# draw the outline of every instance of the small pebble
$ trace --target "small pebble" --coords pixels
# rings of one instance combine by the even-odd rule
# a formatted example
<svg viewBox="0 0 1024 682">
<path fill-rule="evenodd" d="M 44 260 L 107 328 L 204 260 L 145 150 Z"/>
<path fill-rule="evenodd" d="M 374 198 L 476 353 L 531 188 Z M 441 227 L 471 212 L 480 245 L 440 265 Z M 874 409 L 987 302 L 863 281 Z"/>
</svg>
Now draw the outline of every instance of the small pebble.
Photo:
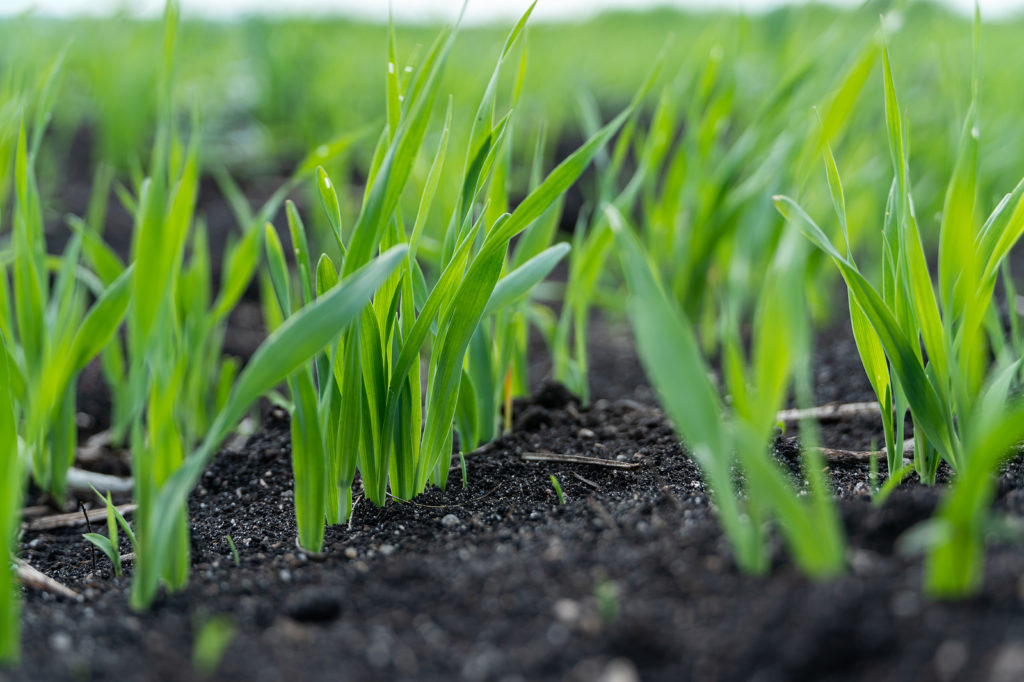
<svg viewBox="0 0 1024 682">
<path fill-rule="evenodd" d="M 946 640 L 936 649 L 933 660 L 937 675 L 943 682 L 954 679 L 961 672 L 969 657 L 969 652 L 966 644 L 958 640 Z"/>
<path fill-rule="evenodd" d="M 578 438 L 585 439 L 591 439 L 595 438 L 595 432 L 588 428 L 580 428 L 577 434 Z"/>
<path fill-rule="evenodd" d="M 598 682 L 639 682 L 640 678 L 638 671 L 635 665 L 627 659 L 621 658 L 612 660 L 598 678 Z"/>
<path fill-rule="evenodd" d="M 571 599 L 564 598 L 556 601 L 553 607 L 556 618 L 560 621 L 567 623 L 572 623 L 578 621 L 583 613 L 579 602 Z"/>
<path fill-rule="evenodd" d="M 71 650 L 73 642 L 71 636 L 64 632 L 55 632 L 50 638 L 50 644 L 54 651 L 61 654 L 69 652 Z"/>
<path fill-rule="evenodd" d="M 441 520 L 441 524 L 446 527 L 450 528 L 459 525 L 459 519 L 456 515 L 452 514 L 446 514 Z"/>
<path fill-rule="evenodd" d="M 551 645 L 557 647 L 562 647 L 568 642 L 570 635 L 569 631 L 562 625 L 558 623 L 552 623 L 549 627 L 546 634 L 546 638 Z"/>
<path fill-rule="evenodd" d="M 1024 643 L 1017 641 L 1010 641 L 999 649 L 994 658 L 988 678 L 990 682 L 1009 682 L 1021 679 L 1024 674 Z"/>
</svg>

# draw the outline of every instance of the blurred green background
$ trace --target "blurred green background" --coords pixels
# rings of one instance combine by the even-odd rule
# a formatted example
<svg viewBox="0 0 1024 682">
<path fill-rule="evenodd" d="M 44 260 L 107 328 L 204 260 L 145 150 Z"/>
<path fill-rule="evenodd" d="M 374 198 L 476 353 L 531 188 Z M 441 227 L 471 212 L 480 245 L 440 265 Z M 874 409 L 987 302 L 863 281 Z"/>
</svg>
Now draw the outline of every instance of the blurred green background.
<svg viewBox="0 0 1024 682">
<path fill-rule="evenodd" d="M 509 195 L 513 200 L 524 195 L 538 137 L 544 128 L 544 164 L 550 168 L 595 126 L 625 106 L 662 52 L 665 60 L 657 86 L 642 104 L 648 122 L 660 96 L 679 100 L 672 133 L 681 139 L 700 126 L 701 160 L 688 159 L 690 174 L 719 175 L 718 198 L 702 209 L 688 200 L 682 210 L 703 211 L 714 220 L 733 191 L 757 214 L 743 222 L 780 224 L 770 207 L 770 195 L 786 191 L 813 209 L 829 206 L 821 159 L 800 151 L 817 126 L 815 107 L 827 107 L 848 74 L 866 61 L 869 71 L 850 108 L 841 112 L 832 141 L 846 185 L 853 236 L 879 228 L 890 178 L 883 115 L 879 41 L 888 42 L 909 127 L 913 189 L 926 239 L 933 238 L 971 89 L 972 49 L 971 19 L 930 3 L 869 2 L 850 10 L 821 5 L 795 5 L 747 16 L 729 12 L 687 12 L 669 9 L 606 13 L 580 22 L 530 23 L 524 43 L 522 94 L 515 116 Z M 183 121 L 198 111 L 205 172 L 226 169 L 250 195 L 289 172 L 308 151 L 338 138 L 355 135 L 355 142 L 327 167 L 333 178 L 348 179 L 341 209 L 347 224 L 353 220 L 378 129 L 383 122 L 387 34 L 385 25 L 335 18 L 250 18 L 220 22 L 186 16 L 180 34 L 175 103 Z M 51 224 L 65 211 L 81 212 L 94 171 L 105 164 L 126 181 L 144 167 L 155 128 L 161 22 L 127 16 L 63 19 L 28 14 L 0 19 L 0 71 L 8 116 L 63 49 L 67 56 L 53 121 L 40 162 L 40 183 Z M 1024 63 L 1024 20 L 1003 20 L 982 25 L 980 62 L 981 142 L 980 209 L 986 213 L 1024 174 L 1023 92 L 1015 64 Z M 509 25 L 463 27 L 456 43 L 441 91 L 453 98 L 453 148 L 460 147 Z M 436 34 L 436 26 L 398 25 L 399 67 L 415 61 Z M 562 227 L 569 228 L 592 194 L 590 176 L 568 201 Z M 443 224 L 457 191 L 457 182 L 442 182 L 434 222 Z M 433 159 L 421 152 L 408 194 L 413 201 Z M 437 106 L 434 129 L 423 149 L 432 150 L 445 110 Z M 499 91 L 507 98 L 517 74 L 509 67 Z M 202 190 L 207 197 L 218 191 L 212 182 Z M 211 233 L 227 228 L 211 218 Z"/>
</svg>

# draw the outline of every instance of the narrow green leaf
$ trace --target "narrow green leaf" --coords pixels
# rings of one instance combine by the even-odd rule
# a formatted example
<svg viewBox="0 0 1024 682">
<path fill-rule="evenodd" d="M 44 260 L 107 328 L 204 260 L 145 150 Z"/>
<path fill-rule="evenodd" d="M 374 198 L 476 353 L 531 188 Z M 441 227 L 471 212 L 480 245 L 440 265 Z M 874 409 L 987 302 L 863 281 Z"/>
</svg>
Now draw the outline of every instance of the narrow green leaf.
<svg viewBox="0 0 1024 682">
<path fill-rule="evenodd" d="M 104 292 L 89 311 L 79 327 L 72 343 L 69 362 L 70 374 L 75 375 L 102 350 L 110 343 L 126 314 L 131 301 L 133 276 L 133 266 L 129 266 Z"/>
<path fill-rule="evenodd" d="M 228 250 L 225 256 L 221 286 L 211 314 L 214 320 L 221 320 L 227 317 L 250 285 L 258 265 L 265 232 L 258 229 L 250 229 L 238 243 Z"/>
<path fill-rule="evenodd" d="M 292 304 L 291 289 L 289 283 L 289 275 L 282 245 L 275 229 L 271 224 L 267 223 L 264 230 L 265 236 L 264 243 L 269 266 L 270 276 L 279 307 L 285 319 L 290 318 L 292 311 Z"/>
<path fill-rule="evenodd" d="M 524 297 L 541 281 L 548 276 L 553 269 L 570 251 L 570 244 L 562 243 L 550 247 L 506 275 L 497 283 L 482 316 L 486 317 L 514 303 Z"/>
<path fill-rule="evenodd" d="M 339 204 L 335 188 L 327 173 L 322 167 L 317 167 L 317 186 L 320 199 L 337 244 L 342 255 L 346 253 L 342 230 L 342 224 Z"/>
<path fill-rule="evenodd" d="M 0 332 L 0 404 L 0 494 L 0 539 L 3 555 L 0 573 L 0 663 L 14 663 L 20 656 L 20 601 L 13 573 L 7 566 L 7 557 L 17 556 L 19 543 L 17 537 L 21 513 L 21 503 L 24 485 L 21 459 L 18 455 L 18 442 L 14 403 L 8 369 L 8 342 L 4 334 Z"/>
<path fill-rule="evenodd" d="M 293 471 L 295 486 L 295 506 L 299 541 L 302 547 L 314 553 L 322 551 L 325 526 L 326 492 L 328 483 L 329 465 L 317 409 L 317 397 L 311 372 L 302 368 L 290 382 L 295 403 L 291 421 Z"/>
</svg>

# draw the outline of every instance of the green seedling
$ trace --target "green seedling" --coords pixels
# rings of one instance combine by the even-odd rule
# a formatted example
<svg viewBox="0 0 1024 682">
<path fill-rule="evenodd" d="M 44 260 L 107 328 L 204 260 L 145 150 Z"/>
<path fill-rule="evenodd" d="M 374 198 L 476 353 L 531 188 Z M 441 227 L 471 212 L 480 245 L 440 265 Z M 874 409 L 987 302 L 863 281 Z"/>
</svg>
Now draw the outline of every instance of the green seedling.
<svg viewBox="0 0 1024 682">
<path fill-rule="evenodd" d="M 16 554 L 19 508 L 29 474 L 59 502 L 75 445 L 75 382 L 82 367 L 99 352 L 113 395 L 112 435 L 132 446 L 139 539 L 108 504 L 108 534 L 89 537 L 119 570 L 118 532 L 127 533 L 137 556 L 131 604 L 144 609 L 161 587 L 181 588 L 190 569 L 186 499 L 219 445 L 259 396 L 270 394 L 292 413 L 296 511 L 301 543 L 316 551 L 325 525 L 348 518 L 356 469 L 372 502 L 412 498 L 430 484 L 446 485 L 456 429 L 464 487 L 467 456 L 511 422 L 511 398 L 528 390 L 528 325 L 538 325 L 552 349 L 556 376 L 588 400 L 587 326 L 593 306 L 626 309 L 606 266 L 617 245 L 623 256 L 641 354 L 683 439 L 701 466 L 741 568 L 766 571 L 766 526 L 773 521 L 798 564 L 812 576 L 832 575 L 841 563 L 842 541 L 812 447 L 804 453 L 810 495 L 802 496 L 767 455 L 773 414 L 795 382 L 799 399 L 806 328 L 791 316 L 805 304 L 787 292 L 804 290 L 813 306 L 831 260 L 849 285 L 851 321 L 865 368 L 883 406 L 889 480 L 872 493 L 877 504 L 913 469 L 930 481 L 941 457 L 953 466 L 956 478 L 935 519 L 921 530 L 928 593 L 946 598 L 967 595 L 980 585 L 995 471 L 1012 449 L 1024 416 L 1012 399 L 1021 382 L 1022 333 L 1006 254 L 1024 230 L 1024 187 L 1017 187 L 985 222 L 975 220 L 979 205 L 1016 162 L 1015 83 L 994 80 L 987 90 L 985 127 L 1003 142 L 982 170 L 978 163 L 978 104 L 973 92 L 959 149 L 950 157 L 943 116 L 915 123 L 915 155 L 931 170 L 954 169 L 944 197 L 930 174 L 911 197 L 907 135 L 888 55 L 882 52 L 886 95 L 876 103 L 856 101 L 880 57 L 857 13 L 793 21 L 791 36 L 763 38 L 747 24 L 692 16 L 665 60 L 654 59 L 664 19 L 650 21 L 628 58 L 610 49 L 587 60 L 600 83 L 571 67 L 589 45 L 620 34 L 620 18 L 535 34 L 525 49 L 525 16 L 512 28 L 495 65 L 476 58 L 443 81 L 454 33 L 402 28 L 428 47 L 400 64 L 394 27 L 389 32 L 385 98 L 357 97 L 338 107 L 337 92 L 364 93 L 380 67 L 366 29 L 343 22 L 224 25 L 177 33 L 177 5 L 170 2 L 164 23 L 91 22 L 84 48 L 65 52 L 32 16 L 0 24 L 0 109 L 0 464 L 0 528 L 8 554 Z M 292 158 L 304 144 L 315 149 L 264 206 L 252 209 L 225 171 L 216 175 L 241 228 L 226 247 L 219 291 L 214 289 L 206 227 L 195 209 L 204 166 L 252 160 L 220 142 L 233 113 L 220 109 L 228 64 L 251 65 L 262 92 L 251 105 L 272 158 Z M 43 230 L 65 146 L 85 119 L 96 133 L 101 162 L 87 213 L 68 222 L 73 233 L 62 255 L 46 255 Z M 805 262 L 764 199 L 768 184 L 792 186 L 812 214 L 833 200 L 846 248 L 833 250 L 823 230 L 803 226 L 819 250 Z M 258 275 L 271 336 L 246 368 L 222 354 L 226 316 Z M 885 116 L 895 177 L 880 240 L 869 241 L 871 209 L 881 213 L 886 193 L 862 192 L 848 209 L 829 141 L 854 171 L 843 173 L 847 192 L 877 177 L 877 149 L 865 126 Z M 560 105 L 568 92 L 601 91 L 602 101 L 625 101 L 641 85 L 628 110 L 604 126 L 596 101 L 581 95 L 584 144 L 545 177 L 546 143 L 563 139 L 569 125 Z M 293 205 L 285 211 L 295 257 L 266 229 L 287 196 L 314 173 L 324 216 L 308 235 Z M 136 220 L 130 265 L 104 243 L 107 197 L 113 191 Z M 18 606 L 12 571 L 0 571 L 0 662 L 17 658 Z M 591 164 L 597 169 L 595 188 L 568 243 L 557 234 L 566 191 Z M 232 627 L 210 625 L 197 633 L 196 668 L 214 673 Z M 197 117 L 183 136 L 174 104 L 175 72 L 204 105 L 203 143 Z M 568 280 L 560 315 L 543 304 L 542 280 L 568 258 Z M 938 278 L 934 285 L 922 254 L 929 235 L 916 220 L 940 211 Z M 940 70 L 951 90 L 966 80 L 969 60 L 916 59 L 914 69 Z M 910 408 L 917 438 L 912 468 L 901 467 L 902 419 Z M 874 291 L 852 257 L 867 247 L 882 266 Z M 991 293 L 1000 279 L 1010 301 L 1010 333 L 1003 331 Z M 829 193 L 809 191 L 808 178 L 824 150 Z M 923 39 L 916 26 L 955 27 L 958 19 L 938 15 L 904 28 L 908 41 Z M 666 63 L 681 64 L 653 102 L 649 125 L 643 111 Z M 722 387 L 706 380 L 710 350 L 722 351 Z M 81 92 L 54 108 L 61 73 Z M 750 353 L 740 339 L 741 320 L 756 310 Z M 811 104 L 820 104 L 821 133 L 805 134 Z M 618 612 L 618 597 L 603 597 L 594 589 L 602 615 Z M 438 96 L 451 92 L 442 127 L 435 131 Z M 161 59 L 125 59 L 160 41 Z M 330 182 L 340 179 L 357 166 L 366 187 Z M 332 50 L 340 44 L 353 47 L 342 73 Z M 177 43 L 204 46 L 177 64 Z M 794 203 L 779 199 L 784 214 L 805 223 Z M 353 131 L 317 147 L 325 129 Z M 774 342 L 764 333 L 770 318 L 784 330 Z M 137 157 L 156 128 L 146 168 Z M 516 166 L 533 155 L 529 174 Z M 264 252 L 270 267 L 256 275 Z"/>
<path fill-rule="evenodd" d="M 720 46 L 712 51 L 698 70 L 689 65 L 661 87 L 647 127 L 640 126 L 640 105 L 661 79 L 662 63 L 657 61 L 638 94 L 634 117 L 628 121 L 600 172 L 594 212 L 577 223 L 562 314 L 549 337 L 556 377 L 588 401 L 587 368 L 587 337 L 591 309 L 598 303 L 617 312 L 624 307 L 620 288 L 605 291 L 607 264 L 614 240 L 603 205 L 612 205 L 624 216 L 639 216 L 637 234 L 669 291 L 698 328 L 701 345 L 710 351 L 718 347 L 717 302 L 726 296 L 742 313 L 754 307 L 758 285 L 770 268 L 783 223 L 762 200 L 769 187 L 783 177 L 802 176 L 800 161 L 819 141 L 788 132 L 802 102 L 798 96 L 811 71 L 808 59 L 800 59 L 785 75 L 778 87 L 750 106 L 759 113 L 744 127 L 738 126 L 736 74 Z M 824 104 L 829 129 L 840 134 L 874 61 L 874 50 L 863 49 L 829 86 L 835 92 Z M 597 120 L 596 107 L 583 99 L 587 129 Z M 635 160 L 635 171 L 623 172 Z M 722 134 L 736 128 L 736 135 Z"/>
<path fill-rule="evenodd" d="M 924 588 L 934 597 L 960 599 L 976 593 L 982 587 L 986 539 L 995 522 L 990 508 L 995 495 L 999 466 L 1012 455 L 1019 454 L 1024 432 L 1024 403 L 1018 398 L 1008 402 L 1006 396 L 1007 385 L 1019 371 L 1019 361 L 1002 369 L 983 391 L 978 402 L 966 417 L 964 446 L 965 462 L 952 488 L 947 492 L 934 517 L 925 525 L 923 542 L 928 549 L 925 565 Z"/>
<path fill-rule="evenodd" d="M 338 283 L 314 302 L 306 306 L 275 330 L 257 350 L 239 377 L 224 408 L 218 413 L 209 432 L 197 449 L 190 454 L 157 491 L 154 507 L 157 513 L 148 515 L 146 525 L 138 521 L 140 546 L 137 552 L 135 578 L 133 582 L 132 603 L 135 608 L 145 608 L 152 602 L 168 563 L 181 560 L 175 554 L 176 515 L 184 512 L 187 498 L 221 442 L 227 437 L 255 401 L 302 367 L 325 348 L 359 316 L 373 292 L 384 282 L 406 256 L 406 246 L 395 246 Z"/>
<path fill-rule="evenodd" d="M 234 565 L 239 568 L 240 565 L 240 557 L 235 543 L 230 535 L 226 535 L 226 541 L 229 547 Z"/>
<path fill-rule="evenodd" d="M 737 327 L 727 327 L 723 352 L 724 380 L 730 392 L 728 404 L 709 378 L 709 366 L 701 351 L 694 325 L 666 292 L 635 235 L 615 208 L 607 207 L 630 293 L 630 316 L 641 362 L 662 404 L 710 488 L 719 519 L 741 570 L 760 574 L 768 570 L 766 523 L 774 519 L 796 563 L 810 576 L 829 577 L 844 569 L 844 540 L 819 456 L 814 448 L 804 448 L 803 474 L 809 482 L 808 496 L 800 498 L 786 471 L 767 452 L 777 411 L 788 392 L 796 358 L 806 356 L 806 333 L 798 287 L 792 281 L 802 273 L 796 247 L 790 240 L 760 294 L 759 309 L 754 324 L 750 366 L 745 361 Z M 741 492 L 733 478 L 734 467 L 741 471 L 746 482 Z"/>
<path fill-rule="evenodd" d="M 587 329 L 599 282 L 614 240 L 606 212 L 600 211 L 594 217 L 593 224 L 588 226 L 582 217 L 577 223 L 573 238 L 565 303 L 556 325 L 550 327 L 549 336 L 555 377 L 581 396 L 585 404 L 589 401 Z M 625 121 L 610 158 L 602 161 L 600 192 L 597 205 L 611 204 L 622 214 L 631 213 L 640 196 L 640 188 L 656 174 L 665 153 L 664 143 L 645 144 L 635 171 L 624 188 L 618 191 L 614 182 L 622 172 L 628 153 L 636 135 L 641 104 L 657 82 L 663 65 L 663 59 L 658 58 L 633 98 L 630 117 Z M 660 126 L 663 118 L 655 113 L 650 139 L 656 139 L 659 133 L 663 137 L 666 131 L 654 131 L 653 127 Z M 596 127 L 596 113 L 589 117 L 588 129 Z"/>
<path fill-rule="evenodd" d="M 74 234 L 59 259 L 46 256 L 43 217 L 35 169 L 40 144 L 52 105 L 61 61 L 59 57 L 45 78 L 36 114 L 30 121 L 23 118 L 18 125 L 14 157 L 13 243 L 0 254 L 0 329 L 7 338 L 7 355 L 12 394 L 16 403 L 19 437 L 31 460 L 34 480 L 60 503 L 64 500 L 67 472 L 73 460 L 77 437 L 75 394 L 76 377 L 112 338 L 127 310 L 131 296 L 130 273 L 102 285 L 79 265 L 83 242 L 81 235 Z M 86 305 L 90 294 L 95 299 L 91 306 Z"/>
<path fill-rule="evenodd" d="M 797 204 L 784 196 L 775 199 L 781 213 L 800 226 L 806 236 L 835 263 L 848 286 L 852 324 L 863 363 L 882 406 L 889 460 L 890 482 L 898 482 L 906 472 L 898 466 L 903 416 L 908 406 L 915 426 L 914 469 L 925 483 L 934 482 L 940 457 L 956 472 L 953 484 L 935 517 L 919 532 L 918 541 L 929 549 L 925 573 L 925 590 L 939 597 L 964 597 L 980 588 L 986 528 L 989 524 L 995 471 L 1024 433 L 1024 409 L 1011 395 L 1020 370 L 1020 360 L 1007 355 L 1003 329 L 995 318 L 994 289 L 1009 251 L 1024 232 L 1024 181 L 1005 197 L 980 227 L 975 220 L 979 130 L 977 114 L 977 73 L 970 107 L 963 127 L 957 163 L 947 189 L 940 229 L 938 291 L 933 284 L 924 253 L 910 189 L 906 132 L 887 50 L 883 50 L 886 117 L 894 175 L 882 237 L 884 262 L 881 293 L 862 274 L 853 259 L 848 239 L 845 257 Z M 845 238 L 847 227 L 843 189 L 831 150 L 826 146 L 826 171 L 836 213 Z M 975 13 L 975 55 L 980 19 Z"/>
<path fill-rule="evenodd" d="M 137 542 L 133 531 L 125 518 L 115 507 L 109 491 L 105 497 L 93 488 L 94 492 L 103 500 L 106 506 L 106 515 L 108 535 L 104 536 L 92 532 L 82 535 L 85 539 L 103 552 L 113 565 L 115 577 L 121 577 L 123 571 L 121 554 L 119 548 L 119 540 L 118 525 L 123 529 L 134 551 L 137 551 Z"/>
<path fill-rule="evenodd" d="M 14 400 L 11 389 L 6 338 L 4 332 L 0 331 L 0 367 L 0 493 L 0 532 L 2 539 L 0 562 L 0 664 L 11 663 L 17 660 L 19 655 L 20 608 L 14 571 L 7 558 L 17 556 L 18 544 L 18 532 L 21 516 L 24 475 L 19 453 Z"/>
<path fill-rule="evenodd" d="M 564 505 L 566 501 L 560 484 L 558 480 L 554 474 L 550 474 L 550 480 L 552 485 L 555 491 L 558 501 L 560 505 Z"/>
<path fill-rule="evenodd" d="M 501 382 L 492 366 L 473 370 L 473 338 L 486 342 L 489 330 L 478 336 L 482 320 L 521 300 L 564 253 L 564 246 L 546 250 L 513 269 L 507 269 L 508 242 L 539 219 L 578 177 L 629 115 L 628 110 L 596 133 L 556 168 L 511 212 L 494 216 L 486 196 L 494 197 L 496 190 L 488 190 L 512 122 L 508 115 L 495 121 L 496 74 L 484 94 L 470 137 L 459 200 L 449 219 L 441 250 L 440 273 L 431 287 L 416 259 L 433 195 L 422 194 L 411 232 L 407 232 L 396 202 L 409 174 L 412 160 L 421 145 L 441 69 L 447 57 L 451 36 L 443 32 L 419 67 L 406 80 L 388 79 L 389 125 L 380 138 L 363 207 L 349 242 L 340 244 L 344 254 L 343 273 L 356 266 L 383 244 L 409 243 L 408 260 L 393 280 L 375 296 L 373 305 L 329 356 L 338 395 L 363 396 L 363 400 L 342 400 L 338 424 L 339 474 L 332 479 L 346 491 L 358 465 L 367 499 L 377 505 L 385 504 L 388 488 L 396 499 L 411 500 L 431 483 L 444 487 L 452 463 L 453 421 L 459 426 L 463 448 L 490 433 L 497 407 L 491 399 L 477 403 L 482 395 L 493 396 Z M 332 227 L 338 224 L 332 186 L 321 176 L 321 191 Z M 501 58 L 509 53 L 529 16 L 529 10 L 509 33 Z M 347 517 L 347 510 L 328 507 L 327 516 L 332 522 Z M 436 159 L 440 159 L 448 139 L 443 133 Z M 426 386 L 422 384 L 421 362 L 427 361 Z"/>
<path fill-rule="evenodd" d="M 551 486 L 555 488 L 555 494 L 558 498 L 558 504 L 563 505 L 565 504 L 565 497 L 562 493 L 562 486 L 555 477 L 555 474 L 551 474 Z"/>
<path fill-rule="evenodd" d="M 981 226 L 974 222 L 979 131 L 976 93 L 963 126 L 957 166 L 949 183 L 941 222 L 938 289 L 932 284 L 910 191 L 906 128 L 898 101 L 888 52 L 883 49 L 886 114 L 894 176 L 882 232 L 883 249 L 882 290 L 872 285 L 854 262 L 847 234 L 845 197 L 835 161 L 827 144 L 825 157 L 828 182 L 846 245 L 845 257 L 799 205 L 785 196 L 774 199 L 780 212 L 800 228 L 814 245 L 833 260 L 849 290 L 851 320 L 861 359 L 881 404 L 891 477 L 900 467 L 903 419 L 908 406 L 915 425 L 914 469 L 925 483 L 933 483 L 941 457 L 958 473 L 971 455 L 964 447 L 966 417 L 978 400 L 993 360 L 1004 345 L 993 299 L 996 282 L 1008 253 L 1024 231 L 1024 181 L 1004 198 Z"/>
</svg>

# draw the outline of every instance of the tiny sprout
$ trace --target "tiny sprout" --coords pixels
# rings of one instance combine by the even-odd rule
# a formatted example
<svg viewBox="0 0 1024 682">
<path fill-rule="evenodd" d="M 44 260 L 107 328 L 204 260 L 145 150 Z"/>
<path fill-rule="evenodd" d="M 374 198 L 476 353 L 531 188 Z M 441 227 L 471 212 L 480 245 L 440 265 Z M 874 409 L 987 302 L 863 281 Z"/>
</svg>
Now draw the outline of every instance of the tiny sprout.
<svg viewBox="0 0 1024 682">
<path fill-rule="evenodd" d="M 233 540 L 230 535 L 226 535 L 226 540 L 229 547 L 232 555 L 233 561 L 236 567 L 240 566 L 240 558 L 239 553 L 235 544 Z"/>
<path fill-rule="evenodd" d="M 553 473 L 550 477 L 551 483 L 555 490 L 560 505 L 565 505 L 565 497 L 559 482 Z"/>
</svg>

